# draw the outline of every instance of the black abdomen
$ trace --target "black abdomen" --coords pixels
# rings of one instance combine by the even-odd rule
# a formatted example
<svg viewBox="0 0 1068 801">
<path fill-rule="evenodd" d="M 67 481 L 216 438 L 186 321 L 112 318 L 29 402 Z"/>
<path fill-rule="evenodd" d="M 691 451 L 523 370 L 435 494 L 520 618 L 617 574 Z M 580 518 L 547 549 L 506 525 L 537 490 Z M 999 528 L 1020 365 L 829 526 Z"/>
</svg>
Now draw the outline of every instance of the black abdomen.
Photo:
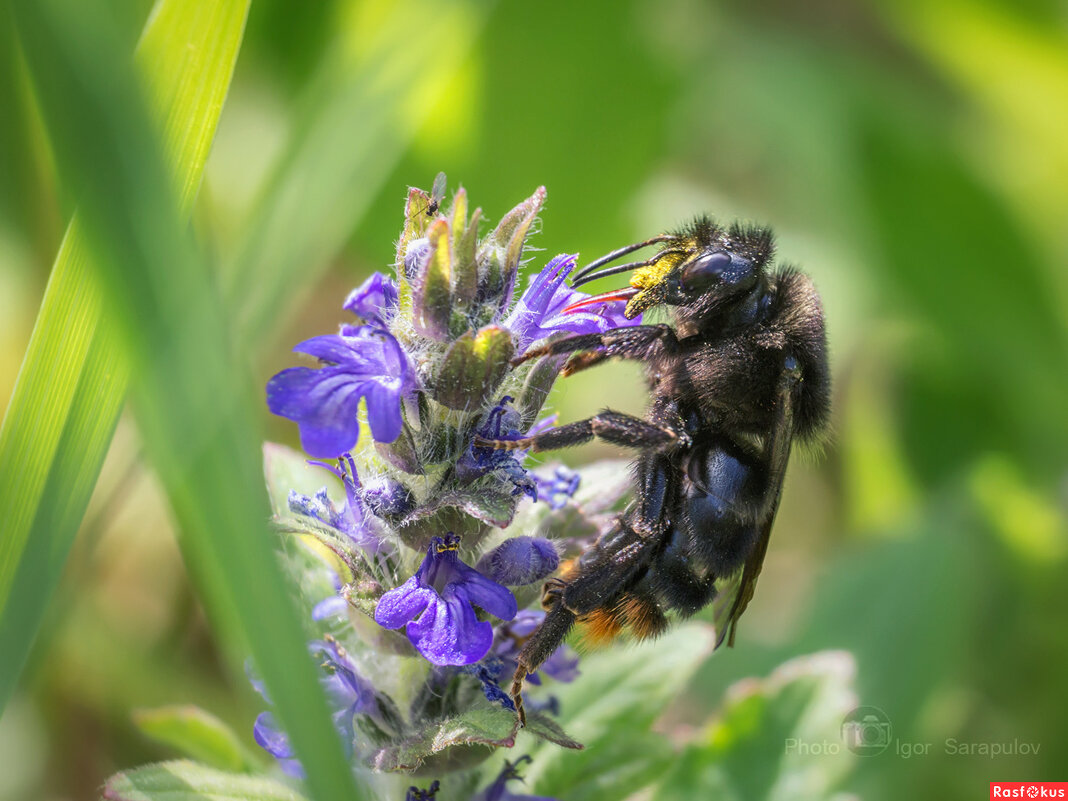
<svg viewBox="0 0 1068 801">
<path fill-rule="evenodd" d="M 681 465 L 670 465 L 663 456 L 645 457 L 638 472 L 653 481 L 658 470 L 683 470 L 686 477 L 676 497 L 663 497 L 665 508 L 654 518 L 666 522 L 669 528 L 658 536 L 641 536 L 631 524 L 632 515 L 626 514 L 583 556 L 578 572 L 570 577 L 563 596 L 565 605 L 581 616 L 595 608 L 613 609 L 619 625 L 630 625 L 640 637 L 656 634 L 666 625 L 664 613 L 672 609 L 685 618 L 708 605 L 715 596 L 716 580 L 729 577 L 742 568 L 760 537 L 761 506 L 766 495 L 769 477 L 761 457 L 721 436 L 685 454 Z"/>
</svg>

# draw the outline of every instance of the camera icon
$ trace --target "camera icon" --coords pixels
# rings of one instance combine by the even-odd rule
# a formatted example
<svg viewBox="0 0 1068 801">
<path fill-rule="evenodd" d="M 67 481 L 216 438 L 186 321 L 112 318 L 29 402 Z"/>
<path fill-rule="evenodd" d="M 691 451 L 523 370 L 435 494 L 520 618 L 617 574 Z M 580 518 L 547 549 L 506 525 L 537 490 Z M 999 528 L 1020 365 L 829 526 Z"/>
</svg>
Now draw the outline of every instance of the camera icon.
<svg viewBox="0 0 1068 801">
<path fill-rule="evenodd" d="M 841 734 L 844 744 L 853 752 L 862 755 L 874 755 L 884 752 L 891 744 L 893 731 L 889 718 L 880 708 L 868 706 L 853 709 L 842 721 Z"/>
</svg>

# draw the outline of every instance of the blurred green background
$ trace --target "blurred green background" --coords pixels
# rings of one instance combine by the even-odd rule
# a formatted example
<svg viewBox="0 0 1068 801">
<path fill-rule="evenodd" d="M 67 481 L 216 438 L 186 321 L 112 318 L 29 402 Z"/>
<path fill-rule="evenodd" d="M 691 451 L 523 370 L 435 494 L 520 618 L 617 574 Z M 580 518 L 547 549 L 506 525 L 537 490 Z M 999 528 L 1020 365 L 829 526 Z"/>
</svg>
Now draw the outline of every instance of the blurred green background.
<svg viewBox="0 0 1068 801">
<path fill-rule="evenodd" d="M 781 258 L 810 272 L 824 297 L 835 382 L 833 430 L 821 452 L 794 459 L 763 577 L 734 649 L 709 659 L 669 720 L 681 732 L 709 718 L 732 683 L 819 648 L 845 648 L 857 656 L 859 701 L 884 709 L 900 742 L 935 744 L 928 755 L 883 754 L 861 760 L 843 788 L 864 798 L 983 798 L 990 780 L 1063 780 L 1068 744 L 1068 532 L 1068 9 L 1048 0 L 809 3 L 670 0 L 416 3 L 256 0 L 191 223 L 229 299 L 225 312 L 245 350 L 254 395 L 273 372 L 292 363 L 291 344 L 336 327 L 346 291 L 391 261 L 408 185 L 428 187 L 440 169 L 494 220 L 543 183 L 550 193 L 532 267 L 561 251 L 589 258 L 704 212 L 771 223 Z M 259 704 L 232 672 L 184 569 L 168 504 L 129 411 L 124 415 L 18 688 L 0 719 L 0 799 L 90 799 L 113 771 L 169 755 L 134 729 L 130 710 L 168 703 L 198 703 L 247 733 Z M 59 166 L 14 19 L 5 5 L 0 25 L 0 398 L 11 394 L 56 252 L 77 198 Z M 634 367 L 611 365 L 559 383 L 551 404 L 567 421 L 606 404 L 640 411 L 644 392 Z M 93 1 L 131 54 L 152 4 L 144 0 Z M 946 738 L 969 743 L 1038 743 L 1038 755 L 946 754 Z M 296 444 L 296 428 L 257 407 L 255 423 L 269 439 Z M 575 464 L 616 452 L 592 445 L 566 457 Z"/>
</svg>

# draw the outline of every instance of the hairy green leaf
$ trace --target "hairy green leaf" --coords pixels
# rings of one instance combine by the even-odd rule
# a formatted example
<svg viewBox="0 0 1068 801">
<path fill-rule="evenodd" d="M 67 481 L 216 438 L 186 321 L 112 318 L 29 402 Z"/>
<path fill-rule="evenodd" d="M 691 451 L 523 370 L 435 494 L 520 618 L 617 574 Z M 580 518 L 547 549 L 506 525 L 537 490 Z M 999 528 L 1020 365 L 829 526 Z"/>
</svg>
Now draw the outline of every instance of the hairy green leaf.
<svg viewBox="0 0 1068 801">
<path fill-rule="evenodd" d="M 551 693 L 560 699 L 560 723 L 578 740 L 586 744 L 585 750 L 576 752 L 541 745 L 527 774 L 528 783 L 543 795 L 574 799 L 624 798 L 650 783 L 667 768 L 670 749 L 661 735 L 648 735 L 648 729 L 674 697 L 682 692 L 699 665 L 710 654 L 714 637 L 711 628 L 703 624 L 688 623 L 677 626 L 660 639 L 637 646 L 618 646 L 585 656 L 580 664 L 582 676 L 572 684 L 551 684 Z M 596 688 L 592 690 L 588 679 L 596 677 Z"/>
<path fill-rule="evenodd" d="M 255 767 L 256 763 L 233 730 L 211 713 L 192 705 L 183 705 L 140 710 L 134 712 L 134 722 L 145 735 L 175 749 L 185 756 L 219 769 L 235 771 L 245 771 Z"/>
<path fill-rule="evenodd" d="M 853 755 L 841 742 L 842 719 L 858 705 L 852 686 L 856 668 L 853 658 L 848 652 L 834 651 L 797 658 L 781 665 L 765 680 L 746 679 L 729 689 L 722 713 L 682 755 L 658 789 L 655 801 L 684 798 L 718 798 L 741 801 L 783 801 L 801 798 L 815 800 L 832 798 L 855 761 Z"/>
<path fill-rule="evenodd" d="M 102 792 L 103 801 L 305 801 L 305 797 L 288 786 L 268 778 L 223 772 L 191 761 L 173 761 L 150 765 L 116 774 L 107 781 Z"/>
</svg>

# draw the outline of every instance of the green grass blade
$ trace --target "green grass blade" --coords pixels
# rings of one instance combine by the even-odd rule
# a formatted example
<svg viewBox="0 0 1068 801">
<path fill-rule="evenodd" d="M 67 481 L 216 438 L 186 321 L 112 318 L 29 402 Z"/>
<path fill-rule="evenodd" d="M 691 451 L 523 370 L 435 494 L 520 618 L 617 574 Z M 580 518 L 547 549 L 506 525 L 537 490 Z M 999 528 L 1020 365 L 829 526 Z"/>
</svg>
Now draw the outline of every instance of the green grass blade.
<svg viewBox="0 0 1068 801">
<path fill-rule="evenodd" d="M 60 172 L 76 192 L 108 308 L 114 313 L 132 368 L 132 392 L 142 437 L 178 517 L 183 549 L 216 618 L 236 616 L 306 773 L 315 798 L 351 801 L 358 796 L 318 682 L 318 670 L 309 657 L 300 615 L 289 597 L 270 531 L 250 381 L 240 357 L 231 350 L 228 320 L 206 264 L 180 220 L 170 184 L 134 82 L 114 55 L 114 35 L 90 10 L 58 0 L 22 0 L 15 5 L 48 128 L 54 138 Z"/>
<path fill-rule="evenodd" d="M 128 370 L 105 317 L 81 226 L 74 218 L 60 248 L 0 434 L 0 517 L 4 522 L 0 548 L 0 711 L 5 704 L 22 668 L 96 482 L 127 392 Z M 136 60 L 163 132 L 163 142 L 183 214 L 188 215 L 202 175 L 242 38 L 249 0 L 199 4 L 181 0 L 161 0 L 147 25 L 137 50 Z"/>
</svg>

